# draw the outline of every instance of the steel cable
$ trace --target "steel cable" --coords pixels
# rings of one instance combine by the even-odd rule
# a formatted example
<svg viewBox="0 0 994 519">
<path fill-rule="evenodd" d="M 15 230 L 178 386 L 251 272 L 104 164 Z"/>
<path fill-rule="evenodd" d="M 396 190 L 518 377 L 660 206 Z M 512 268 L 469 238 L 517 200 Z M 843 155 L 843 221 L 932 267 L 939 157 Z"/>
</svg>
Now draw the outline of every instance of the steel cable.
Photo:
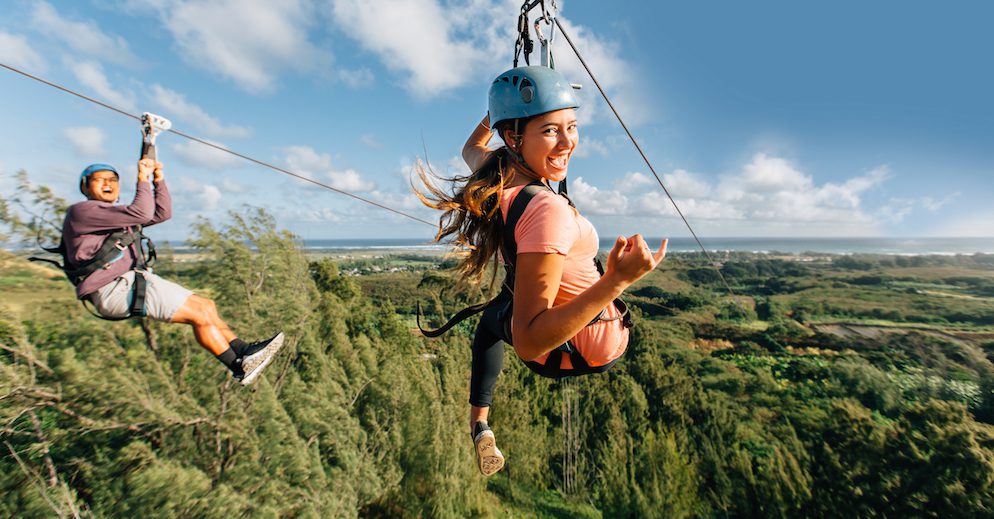
<svg viewBox="0 0 994 519">
<path fill-rule="evenodd" d="M 181 137 L 256 164 L 310 183 L 365 203 L 431 226 L 437 228 L 437 224 L 352 193 L 342 190 L 321 182 L 252 157 L 174 129 L 166 130 Z M 141 121 L 140 117 L 93 98 L 26 72 L 1 62 L 0 67 L 4 68 L 21 75 L 100 106 L 130 118 Z"/>
<path fill-rule="evenodd" d="M 645 153 L 598 81 L 557 17 L 553 20 L 580 62 L 621 125 L 627 135 L 637 150 L 678 214 L 690 232 L 709 262 L 714 268 L 729 294 L 734 298 L 735 294 L 711 255 L 705 247 L 700 239 L 655 170 Z"/>
</svg>

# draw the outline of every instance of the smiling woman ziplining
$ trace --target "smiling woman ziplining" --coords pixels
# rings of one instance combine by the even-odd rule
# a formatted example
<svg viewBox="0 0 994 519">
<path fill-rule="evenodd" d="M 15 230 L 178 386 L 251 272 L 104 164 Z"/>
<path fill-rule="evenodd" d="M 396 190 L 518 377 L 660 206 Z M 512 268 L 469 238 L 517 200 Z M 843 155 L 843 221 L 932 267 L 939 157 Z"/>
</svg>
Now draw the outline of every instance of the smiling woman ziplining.
<svg viewBox="0 0 994 519">
<path fill-rule="evenodd" d="M 463 158 L 473 172 L 468 176 L 450 179 L 452 194 L 436 187 L 423 170 L 420 174 L 426 193 L 416 193 L 426 205 L 443 211 L 436 242 L 447 238 L 469 250 L 458 267 L 462 281 L 480 282 L 488 263 L 502 258 L 508 273 L 500 296 L 474 310 L 484 310 L 473 340 L 470 397 L 470 427 L 480 470 L 486 476 L 501 470 L 505 462 L 488 422 L 493 390 L 503 365 L 503 341 L 513 345 L 518 356 L 537 374 L 557 378 L 607 371 L 627 350 L 629 321 L 625 305 L 618 298 L 626 288 L 650 272 L 665 257 L 666 239 L 654 255 L 640 234 L 618 238 L 607 257 L 606 270 L 597 262 L 598 236 L 590 222 L 581 216 L 568 198 L 553 191 L 548 182 L 565 181 L 570 159 L 579 144 L 576 116 L 578 105 L 570 84 L 554 69 L 538 66 L 513 68 L 497 77 L 489 91 L 489 113 L 474 130 L 463 148 Z M 506 145 L 493 151 L 487 148 L 495 129 Z M 463 312 L 438 331 L 425 331 L 428 336 L 436 336 L 467 315 Z"/>
</svg>

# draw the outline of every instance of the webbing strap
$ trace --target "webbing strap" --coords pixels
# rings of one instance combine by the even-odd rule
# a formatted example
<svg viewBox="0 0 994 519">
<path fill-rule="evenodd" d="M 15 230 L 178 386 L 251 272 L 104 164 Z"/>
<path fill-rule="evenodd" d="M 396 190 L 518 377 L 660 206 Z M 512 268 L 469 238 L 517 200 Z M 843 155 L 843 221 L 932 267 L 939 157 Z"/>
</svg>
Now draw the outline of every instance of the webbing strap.
<svg viewBox="0 0 994 519">
<path fill-rule="evenodd" d="M 80 301 L 86 310 L 92 315 L 103 320 L 112 321 L 122 321 L 134 317 L 144 317 L 147 315 L 146 308 L 147 281 L 140 271 L 133 271 L 135 276 L 131 291 L 132 296 L 128 314 L 122 317 L 108 317 L 101 314 L 96 309 L 92 309 L 85 303 L 89 302 L 92 306 L 93 302 L 87 297 Z"/>
<path fill-rule="evenodd" d="M 418 328 L 425 337 L 435 338 L 445 333 L 457 324 L 474 315 L 494 306 L 507 302 L 512 294 L 506 290 L 502 290 L 497 296 L 487 302 L 481 303 L 467 307 L 459 311 L 442 326 L 433 330 L 423 328 L 421 322 L 421 308 L 420 301 L 416 303 L 417 312 L 416 317 Z"/>
<path fill-rule="evenodd" d="M 503 229 L 502 250 L 506 265 L 506 275 L 501 292 L 491 300 L 464 308 L 458 312 L 439 328 L 426 330 L 421 326 L 421 311 L 420 302 L 417 303 L 417 320 L 418 328 L 424 336 L 434 338 L 443 334 L 462 321 L 496 305 L 505 303 L 512 297 L 513 285 L 513 265 L 517 250 L 514 238 L 514 229 L 531 199 L 542 190 L 550 188 L 541 182 L 537 181 L 525 186 L 516 197 L 509 208 L 506 223 L 498 210 L 497 215 Z"/>
<path fill-rule="evenodd" d="M 147 314 L 145 306 L 146 298 L 147 281 L 142 272 L 135 270 L 134 283 L 132 294 L 132 300 L 129 309 L 129 317 L 143 317 Z"/>
<path fill-rule="evenodd" d="M 100 269 L 105 268 L 118 259 L 120 255 L 132 245 L 139 234 L 129 232 L 125 229 L 109 234 L 98 251 L 91 259 L 84 262 L 75 269 L 70 269 L 66 258 L 64 269 L 68 278 L 76 285 L 82 282 L 86 277 Z"/>
<path fill-rule="evenodd" d="M 530 201 L 539 193 L 544 190 L 552 190 L 547 185 L 539 181 L 535 181 L 525 186 L 515 197 L 509 208 L 506 220 L 502 221 L 503 228 L 502 233 L 503 238 L 502 245 L 505 263 L 513 266 L 516 260 L 517 250 L 515 235 L 515 230 L 518 222 L 523 215 Z"/>
</svg>

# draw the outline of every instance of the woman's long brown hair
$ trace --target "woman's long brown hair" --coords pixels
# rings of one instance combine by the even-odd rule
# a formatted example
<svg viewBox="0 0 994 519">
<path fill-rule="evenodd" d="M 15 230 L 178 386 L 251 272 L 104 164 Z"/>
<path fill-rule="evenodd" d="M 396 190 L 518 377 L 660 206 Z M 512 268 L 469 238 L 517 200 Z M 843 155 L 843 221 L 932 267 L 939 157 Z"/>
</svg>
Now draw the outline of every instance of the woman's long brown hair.
<svg viewBox="0 0 994 519">
<path fill-rule="evenodd" d="M 490 283 L 495 282 L 498 263 L 498 252 L 502 239 L 502 226 L 498 217 L 500 196 L 512 177 L 512 160 L 505 146 L 491 152 L 483 164 L 469 175 L 450 178 L 439 177 L 419 164 L 416 170 L 426 193 L 414 186 L 414 192 L 426 206 L 443 211 L 439 221 L 439 229 L 434 242 L 449 241 L 464 250 L 456 253 L 461 259 L 456 269 L 459 274 L 459 284 L 479 284 L 485 274 L 488 262 L 493 261 L 494 268 Z M 451 194 L 432 180 L 439 180 L 451 187 Z"/>
</svg>

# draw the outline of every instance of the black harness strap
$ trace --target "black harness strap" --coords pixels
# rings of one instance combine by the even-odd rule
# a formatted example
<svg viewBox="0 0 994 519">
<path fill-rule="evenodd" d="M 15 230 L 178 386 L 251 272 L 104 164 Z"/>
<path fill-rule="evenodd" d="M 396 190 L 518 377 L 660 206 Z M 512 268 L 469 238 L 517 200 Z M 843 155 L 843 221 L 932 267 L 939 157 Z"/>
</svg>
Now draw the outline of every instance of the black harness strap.
<svg viewBox="0 0 994 519">
<path fill-rule="evenodd" d="M 146 310 L 145 306 L 147 286 L 147 281 L 142 272 L 135 270 L 134 283 L 132 294 L 132 301 L 129 310 L 129 317 L 142 317 L 146 316 Z"/>
<path fill-rule="evenodd" d="M 61 255 L 62 263 L 52 259 L 37 257 L 28 257 L 29 261 L 50 263 L 62 270 L 74 286 L 78 286 L 90 275 L 99 270 L 108 268 L 120 258 L 134 244 L 138 244 L 135 268 L 135 277 L 132 289 L 132 297 L 128 316 L 120 318 L 112 318 L 103 316 L 87 307 L 84 300 L 83 305 L 90 313 L 104 320 L 116 321 L 134 317 L 143 317 L 147 314 L 145 307 L 147 287 L 147 281 L 141 272 L 151 266 L 157 257 L 154 245 L 149 238 L 143 235 L 141 226 L 134 226 L 109 233 L 97 253 L 90 259 L 82 263 L 75 269 L 69 267 L 65 242 L 61 241 L 58 247 L 41 247 L 45 252 Z"/>
<path fill-rule="evenodd" d="M 497 305 L 507 302 L 511 296 L 510 292 L 502 289 L 500 293 L 491 300 L 464 308 L 458 312 L 444 324 L 440 327 L 435 329 L 424 329 L 421 324 L 421 306 L 419 301 L 416 305 L 417 309 L 416 319 L 419 329 L 424 336 L 432 338 L 438 337 L 450 330 L 453 327 L 466 319 Z"/>
<path fill-rule="evenodd" d="M 421 324 L 421 309 L 420 302 L 417 303 L 417 311 L 416 318 L 419 329 L 424 336 L 434 338 L 443 334 L 462 321 L 495 306 L 513 303 L 513 293 L 514 279 L 513 260 L 516 256 L 516 244 L 514 240 L 514 229 L 517 223 L 531 199 L 547 186 L 537 182 L 528 185 L 516 196 L 509 209 L 506 223 L 498 210 L 497 215 L 503 230 L 502 253 L 504 257 L 506 274 L 500 293 L 489 301 L 464 308 L 458 312 L 439 328 L 426 330 Z M 508 332 L 507 338 L 511 337 Z"/>
<path fill-rule="evenodd" d="M 67 277 L 77 286 L 87 277 L 98 270 L 105 269 L 118 260 L 123 253 L 136 241 L 136 234 L 124 229 L 110 234 L 104 241 L 101 247 L 95 255 L 75 269 L 70 268 L 67 259 L 65 269 Z"/>
</svg>

